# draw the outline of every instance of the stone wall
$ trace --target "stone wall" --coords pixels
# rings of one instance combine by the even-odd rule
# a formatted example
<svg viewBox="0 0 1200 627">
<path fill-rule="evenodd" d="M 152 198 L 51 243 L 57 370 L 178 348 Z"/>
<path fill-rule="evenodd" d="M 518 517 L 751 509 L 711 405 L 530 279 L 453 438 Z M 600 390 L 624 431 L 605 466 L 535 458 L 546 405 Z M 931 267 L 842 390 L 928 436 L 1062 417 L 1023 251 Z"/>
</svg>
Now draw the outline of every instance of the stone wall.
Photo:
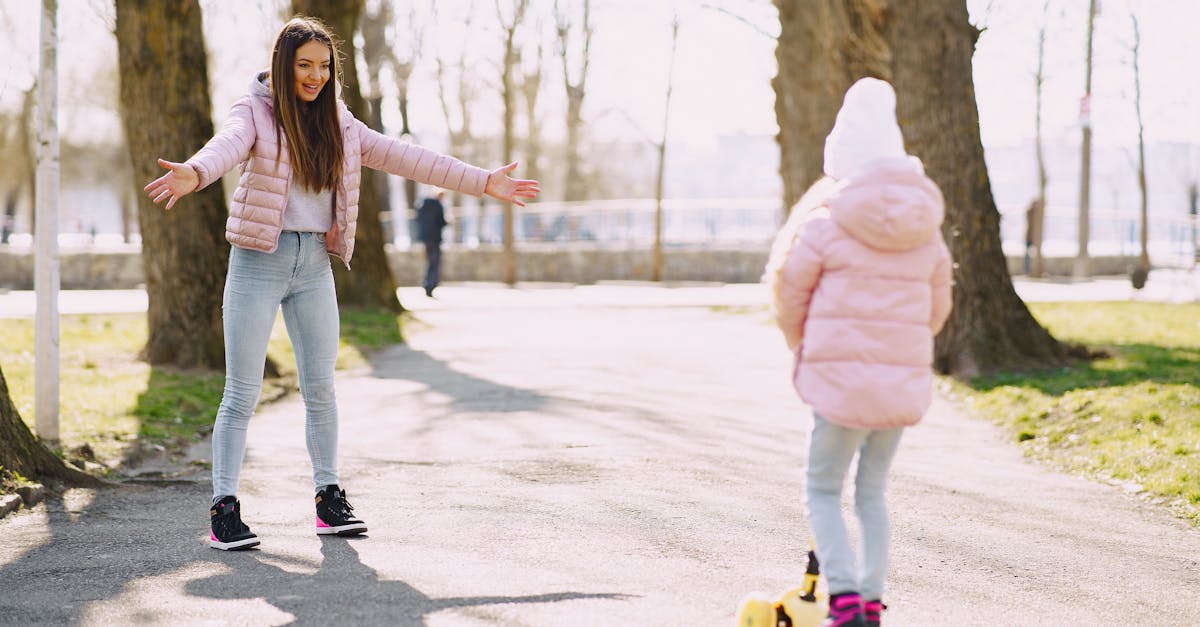
<svg viewBox="0 0 1200 627">
<path fill-rule="evenodd" d="M 518 280 L 522 282 L 559 282 L 585 284 L 608 280 L 650 280 L 652 251 L 648 249 L 606 248 L 583 245 L 525 245 L 517 252 Z M 667 248 L 664 252 L 663 279 L 667 281 L 694 281 L 732 283 L 759 282 L 768 252 L 764 249 Z M 128 289 L 144 284 L 140 253 L 134 246 L 119 250 L 70 252 L 60 254 L 61 289 Z M 479 281 L 497 282 L 503 279 L 502 251 L 498 246 L 476 248 L 447 247 L 443 254 L 443 282 Z M 34 256 L 30 250 L 12 251 L 0 245 L 0 289 L 33 290 Z M 424 253 L 421 248 L 388 248 L 393 274 L 400 286 L 420 285 L 424 270 Z M 1092 257 L 1093 275 L 1126 275 L 1135 258 L 1115 257 Z M 1073 269 L 1073 257 L 1044 259 L 1047 273 L 1052 276 L 1069 276 Z M 1009 257 L 1009 273 L 1020 274 L 1024 263 L 1020 257 Z"/>
</svg>

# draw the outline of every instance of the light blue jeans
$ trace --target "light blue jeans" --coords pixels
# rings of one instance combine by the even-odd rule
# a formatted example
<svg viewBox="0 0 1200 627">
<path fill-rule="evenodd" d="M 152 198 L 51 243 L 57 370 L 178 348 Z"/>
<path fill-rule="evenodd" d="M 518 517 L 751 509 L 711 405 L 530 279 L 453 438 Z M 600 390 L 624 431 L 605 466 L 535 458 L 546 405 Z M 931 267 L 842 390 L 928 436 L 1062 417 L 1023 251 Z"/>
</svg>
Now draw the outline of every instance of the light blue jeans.
<svg viewBox="0 0 1200 627">
<path fill-rule="evenodd" d="M 247 428 L 261 391 L 268 341 L 280 306 L 295 355 L 300 388 L 306 409 L 306 440 L 316 487 L 338 483 L 336 454 L 338 431 L 334 376 L 339 339 L 339 316 L 333 277 L 323 233 L 285 231 L 281 234 L 278 248 L 274 254 L 232 247 L 223 298 L 223 316 L 226 357 L 226 376 L 223 397 L 216 416 L 213 437 L 213 496 L 236 495 L 245 452 Z"/>
<path fill-rule="evenodd" d="M 822 573 L 826 576 L 829 593 L 858 592 L 867 600 L 882 599 L 888 563 L 889 541 L 889 521 L 885 493 L 889 470 L 904 428 L 881 430 L 851 429 L 834 424 L 815 414 L 807 468 L 806 505 Z M 856 452 L 858 457 L 854 499 L 861 537 L 860 559 L 856 560 L 841 511 L 841 497 L 846 475 Z"/>
</svg>

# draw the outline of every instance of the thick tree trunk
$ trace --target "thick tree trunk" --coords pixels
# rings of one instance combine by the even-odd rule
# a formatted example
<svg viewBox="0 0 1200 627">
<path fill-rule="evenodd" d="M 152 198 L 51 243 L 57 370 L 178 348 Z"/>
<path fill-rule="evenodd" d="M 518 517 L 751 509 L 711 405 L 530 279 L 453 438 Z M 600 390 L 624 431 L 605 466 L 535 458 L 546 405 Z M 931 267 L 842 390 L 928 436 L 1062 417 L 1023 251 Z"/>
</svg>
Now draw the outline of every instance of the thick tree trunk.
<svg viewBox="0 0 1200 627">
<path fill-rule="evenodd" d="M 1001 246 L 998 214 L 990 187 L 979 130 L 979 120 L 972 76 L 972 58 L 979 31 L 969 23 L 965 1 L 929 2 L 918 0 L 899 0 L 892 8 L 886 31 L 893 57 L 893 78 L 897 93 L 897 113 L 909 152 L 919 157 L 945 196 L 947 213 L 943 231 L 956 264 L 953 313 L 935 345 L 935 365 L 939 371 L 961 376 L 1058 364 L 1064 359 L 1064 348 L 1035 320 L 1014 290 Z"/>
<path fill-rule="evenodd" d="M 403 310 L 396 294 L 396 283 L 387 260 L 380 216 L 381 206 L 377 187 L 366 171 L 360 188 L 359 209 L 352 273 L 341 263 L 333 263 L 338 298 L 341 308 L 382 309 L 398 312 Z M 291 5 L 294 13 L 318 18 L 330 28 L 339 40 L 340 55 L 342 60 L 342 97 L 352 112 L 362 120 L 369 113 L 361 92 L 355 59 L 354 37 L 363 5 L 362 0 L 292 0 Z"/>
<path fill-rule="evenodd" d="M 199 37 L 202 32 L 201 10 L 196 0 L 162 3 L 116 0 L 116 27 L 119 53 L 121 114 L 138 186 L 163 174 L 156 157 L 179 161 L 195 153 L 213 134 L 205 49 Z M 221 304 L 229 247 L 223 236 L 227 212 L 223 192 L 218 183 L 189 196 L 169 212 L 154 204 L 143 194 L 138 194 L 138 214 L 149 304 L 148 313 L 149 337 L 142 356 L 153 364 L 171 364 L 183 367 L 223 368 L 224 356 Z"/>
<path fill-rule="evenodd" d="M 28 479 L 42 481 L 49 479 L 57 479 L 76 486 L 98 486 L 104 484 L 100 479 L 77 470 L 67 465 L 44 446 L 40 442 L 23 421 L 12 402 L 5 378 L 0 370 L 0 467 L 10 471 L 14 471 Z"/>
<path fill-rule="evenodd" d="M 774 0 L 780 14 L 781 32 L 777 47 L 778 74 L 772 82 L 776 95 L 776 113 L 780 131 L 777 138 L 781 148 L 780 167 L 784 190 L 784 209 L 787 213 L 808 187 L 822 176 L 824 139 L 831 129 L 844 92 L 858 77 L 869 76 L 891 80 L 890 52 L 880 33 L 884 12 L 884 0 L 816 0 L 812 2 L 799 2 L 795 0 Z"/>
</svg>

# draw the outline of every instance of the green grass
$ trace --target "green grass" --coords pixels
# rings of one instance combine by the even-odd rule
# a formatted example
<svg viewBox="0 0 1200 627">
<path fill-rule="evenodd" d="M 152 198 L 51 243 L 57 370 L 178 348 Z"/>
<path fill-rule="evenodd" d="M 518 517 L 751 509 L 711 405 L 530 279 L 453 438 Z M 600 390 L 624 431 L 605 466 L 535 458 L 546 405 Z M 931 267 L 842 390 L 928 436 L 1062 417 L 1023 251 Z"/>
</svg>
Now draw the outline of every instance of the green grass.
<svg viewBox="0 0 1200 627">
<path fill-rule="evenodd" d="M 112 462 L 123 456 L 130 442 L 138 440 L 160 444 L 175 452 L 209 434 L 223 388 L 224 373 L 152 367 L 136 357 L 148 337 L 144 314 L 62 316 L 60 323 L 60 440 L 66 449 L 87 443 L 101 460 Z M 34 332 L 32 319 L 0 319 L 0 362 L 15 406 L 29 425 L 34 421 Z M 344 369 L 365 365 L 370 351 L 402 341 L 398 316 L 384 312 L 345 312 L 342 318 L 342 338 L 336 367 Z M 278 365 L 281 377 L 265 381 L 261 402 L 269 402 L 296 388 L 294 356 L 281 318 L 274 327 L 267 354 Z"/>
<path fill-rule="evenodd" d="M 1030 455 L 1066 469 L 1120 485 L 1168 506 L 1200 526 L 1200 304 L 1115 303 L 1032 303 L 1029 309 L 1060 340 L 1080 343 L 1107 353 L 1106 357 L 1054 370 L 1000 375 L 975 379 L 966 384 L 945 380 L 952 393 L 963 396 L 976 413 L 993 418 L 1009 429 L 1015 442 Z"/>
</svg>

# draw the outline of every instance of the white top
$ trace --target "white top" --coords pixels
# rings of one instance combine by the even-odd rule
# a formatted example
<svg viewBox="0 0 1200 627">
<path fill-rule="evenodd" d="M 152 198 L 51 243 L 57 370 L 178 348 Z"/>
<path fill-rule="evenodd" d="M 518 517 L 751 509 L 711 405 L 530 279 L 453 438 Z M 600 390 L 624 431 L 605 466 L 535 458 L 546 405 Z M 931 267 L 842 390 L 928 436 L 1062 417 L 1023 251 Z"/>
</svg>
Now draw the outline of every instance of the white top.
<svg viewBox="0 0 1200 627">
<path fill-rule="evenodd" d="M 286 231 L 327 233 L 331 228 L 333 217 L 333 193 L 330 188 L 319 192 L 314 192 L 303 187 L 299 182 L 297 177 L 293 176 L 290 180 L 286 206 L 283 217 L 282 229 Z"/>
</svg>

